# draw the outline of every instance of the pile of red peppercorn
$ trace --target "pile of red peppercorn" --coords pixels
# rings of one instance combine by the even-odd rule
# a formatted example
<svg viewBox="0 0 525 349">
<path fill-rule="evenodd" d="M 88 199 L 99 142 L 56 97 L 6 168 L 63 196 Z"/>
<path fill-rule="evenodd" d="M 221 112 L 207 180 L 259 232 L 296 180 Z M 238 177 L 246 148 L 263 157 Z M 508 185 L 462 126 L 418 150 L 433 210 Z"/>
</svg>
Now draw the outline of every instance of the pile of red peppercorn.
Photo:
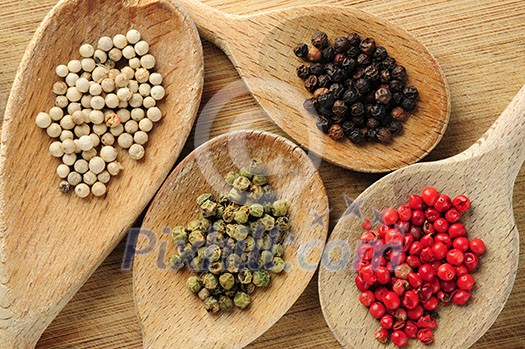
<svg viewBox="0 0 525 349">
<path fill-rule="evenodd" d="M 361 237 L 362 243 L 358 248 L 358 259 L 354 267 L 358 273 L 355 281 L 357 288 L 361 291 L 360 302 L 369 309 L 370 314 L 380 321 L 381 328 L 375 334 L 376 339 L 384 343 L 390 338 L 395 345 L 399 347 L 406 345 L 409 338 L 416 338 L 424 344 L 431 344 L 434 340 L 433 332 L 437 326 L 437 307 L 441 305 L 445 306 L 450 304 L 463 305 L 469 301 L 475 281 L 471 273 L 475 272 L 479 264 L 479 255 L 485 254 L 486 248 L 484 242 L 477 238 L 469 240 L 464 225 L 460 222 L 461 216 L 470 206 L 470 200 L 464 195 L 460 195 L 451 200 L 447 195 L 441 194 L 433 187 L 428 187 L 423 190 L 422 195 L 411 195 L 408 204 L 401 205 L 397 210 L 391 208 L 385 209 L 382 213 L 383 224 L 374 232 L 368 219 L 362 226 L 366 230 Z"/>
<path fill-rule="evenodd" d="M 356 144 L 376 141 L 389 144 L 395 136 L 403 132 L 403 124 L 409 117 L 409 113 L 415 109 L 418 92 L 416 87 L 406 85 L 407 73 L 404 67 L 396 63 L 395 59 L 389 56 L 385 48 L 376 44 L 373 38 L 361 39 L 358 34 L 352 33 L 345 37 L 336 38 L 332 47 L 329 42 L 327 34 L 317 31 L 311 39 L 312 45 L 300 44 L 294 49 L 295 55 L 313 64 L 299 66 L 296 73 L 304 82 L 305 88 L 314 95 L 304 102 L 304 108 L 318 116 L 317 127 L 335 140 L 341 140 L 346 137 Z"/>
</svg>

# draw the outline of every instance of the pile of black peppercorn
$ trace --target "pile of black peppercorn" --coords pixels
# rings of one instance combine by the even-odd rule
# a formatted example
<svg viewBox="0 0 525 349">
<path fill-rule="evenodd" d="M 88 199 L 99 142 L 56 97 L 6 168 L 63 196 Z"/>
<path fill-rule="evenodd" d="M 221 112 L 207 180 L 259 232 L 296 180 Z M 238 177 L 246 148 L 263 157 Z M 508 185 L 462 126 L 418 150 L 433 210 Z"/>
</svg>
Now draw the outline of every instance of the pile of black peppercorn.
<svg viewBox="0 0 525 349">
<path fill-rule="evenodd" d="M 298 45 L 294 50 L 295 55 L 312 64 L 297 67 L 297 74 L 304 82 L 305 88 L 312 93 L 313 97 L 305 100 L 304 108 L 318 116 L 317 127 L 335 140 L 341 140 L 346 136 L 355 144 L 377 141 L 383 143 L 390 143 L 393 137 L 403 132 L 403 123 L 409 118 L 409 113 L 415 109 L 418 92 L 416 87 L 406 85 L 407 74 L 404 67 L 396 63 L 395 59 L 389 56 L 385 48 L 376 44 L 373 38 L 361 39 L 358 34 L 352 33 L 345 37 L 336 38 L 333 45 L 330 45 L 327 34 L 317 31 L 312 38 L 312 46 L 303 43 Z"/>
</svg>

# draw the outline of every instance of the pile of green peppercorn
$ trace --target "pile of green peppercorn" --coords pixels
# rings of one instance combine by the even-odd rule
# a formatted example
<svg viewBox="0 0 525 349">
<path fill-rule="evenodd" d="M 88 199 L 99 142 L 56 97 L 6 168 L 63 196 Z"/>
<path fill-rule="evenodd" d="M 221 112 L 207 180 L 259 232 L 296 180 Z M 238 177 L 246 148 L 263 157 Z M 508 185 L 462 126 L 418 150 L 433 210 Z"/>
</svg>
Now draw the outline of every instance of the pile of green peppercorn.
<svg viewBox="0 0 525 349">
<path fill-rule="evenodd" d="M 177 226 L 170 232 L 177 247 L 177 253 L 169 258 L 172 268 L 179 270 L 185 266 L 191 271 L 198 274 L 188 278 L 187 287 L 203 301 L 205 309 L 209 312 L 230 311 L 235 306 L 241 309 L 247 308 L 251 302 L 251 295 L 256 288 L 269 286 L 272 273 L 281 273 L 285 267 L 283 242 L 290 228 L 287 201 L 277 200 L 275 192 L 269 184 L 265 164 L 259 160 L 252 160 L 248 166 L 242 168 L 237 172 L 229 172 L 224 179 L 232 189 L 227 193 L 220 194 L 217 199 L 211 194 L 202 194 L 196 200 L 200 210 L 200 218 L 192 221 L 186 226 Z"/>
<path fill-rule="evenodd" d="M 311 40 L 312 46 L 303 43 L 298 45 L 294 50 L 295 55 L 312 64 L 297 67 L 297 74 L 304 82 L 305 88 L 314 95 L 304 102 L 304 108 L 318 116 L 317 124 L 318 128 L 335 140 L 341 140 L 347 137 L 355 144 L 370 142 L 390 143 L 393 137 L 403 132 L 403 124 L 415 108 L 418 97 L 417 87 L 406 85 L 407 73 L 404 67 L 396 63 L 395 59 L 389 56 L 385 48 L 376 44 L 373 38 L 362 38 L 356 33 L 352 33 L 345 37 L 336 38 L 332 47 L 326 33 L 316 31 Z"/>
</svg>

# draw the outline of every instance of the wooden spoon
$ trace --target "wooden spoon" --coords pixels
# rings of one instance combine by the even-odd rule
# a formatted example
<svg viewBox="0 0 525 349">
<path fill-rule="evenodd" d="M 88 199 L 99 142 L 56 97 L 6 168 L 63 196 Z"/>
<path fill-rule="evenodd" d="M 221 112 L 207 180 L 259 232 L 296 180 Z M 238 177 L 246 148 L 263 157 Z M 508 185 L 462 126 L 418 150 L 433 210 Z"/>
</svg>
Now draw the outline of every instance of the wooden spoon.
<svg viewBox="0 0 525 349">
<path fill-rule="evenodd" d="M 391 23 L 353 8 L 329 5 L 297 7 L 247 16 L 235 16 L 222 13 L 195 0 L 180 0 L 181 4 L 186 7 L 198 26 L 202 37 L 213 42 L 227 54 L 259 104 L 277 124 L 297 142 L 332 163 L 345 168 L 363 172 L 385 172 L 394 170 L 415 162 L 427 155 L 441 139 L 448 123 L 450 107 L 449 93 L 442 70 L 433 56 L 419 41 L 402 29 Z M 304 100 L 311 97 L 296 74 L 296 68 L 303 63 L 293 53 L 293 47 L 302 42 L 309 43 L 312 35 L 317 30 L 325 31 L 332 39 L 354 31 L 365 37 L 372 37 L 390 53 L 398 62 L 406 67 L 411 83 L 421 91 L 417 110 L 405 125 L 404 135 L 395 138 L 394 144 L 388 145 L 372 143 L 363 146 L 356 146 L 348 140 L 336 142 L 316 128 L 316 118 L 304 110 L 302 105 Z"/>
<path fill-rule="evenodd" d="M 121 239 L 161 185 L 176 161 L 189 134 L 198 109 L 203 83 L 203 60 L 201 44 L 193 23 L 184 11 L 168 0 L 145 0 L 91 1 L 63 0 L 51 10 L 37 31 L 24 56 L 18 71 L 7 106 L 3 127 L 0 177 L 1 210 L 0 241 L 0 343 L 2 348 L 32 348 L 46 327 Z M 46 134 L 36 127 L 34 119 L 38 112 L 48 110 L 55 102 L 50 88 L 58 79 L 55 74 L 55 67 L 79 56 L 78 49 L 83 42 L 96 43 L 101 36 L 124 33 L 132 27 L 138 29 L 149 43 L 157 61 L 157 70 L 163 74 L 167 96 L 160 106 L 165 118 L 151 131 L 144 161 L 135 162 L 122 150 L 118 156 L 125 170 L 110 182 L 107 195 L 103 198 L 80 199 L 73 194 L 63 195 L 58 190 L 59 178 L 54 174 L 59 162 L 51 157 L 47 150 L 51 141 Z"/>
<path fill-rule="evenodd" d="M 306 154 L 297 146 L 284 138 L 266 132 L 246 131 L 237 131 L 214 138 L 194 151 L 180 163 L 159 191 L 145 217 L 137 248 L 141 253 L 135 256 L 133 273 L 135 302 L 143 333 L 144 348 L 239 348 L 247 345 L 263 333 L 280 318 L 294 303 L 306 287 L 317 267 L 327 235 L 328 223 L 328 201 L 322 180 Z M 175 248 L 169 233 L 169 227 L 187 223 L 198 216 L 195 201 L 200 194 L 207 192 L 218 194 L 228 187 L 223 178 L 227 172 L 246 165 L 253 158 L 259 158 L 267 164 L 270 172 L 269 181 L 280 197 L 289 201 L 292 226 L 291 236 L 285 242 L 285 259 L 290 265 L 288 270 L 274 277 L 269 288 L 256 290 L 249 308 L 219 315 L 208 314 L 199 299 L 186 288 L 186 281 L 190 273 L 186 271 L 173 272 L 165 263 L 166 258 L 174 253 Z"/>
<path fill-rule="evenodd" d="M 345 213 L 336 226 L 325 251 L 325 256 L 330 262 L 321 268 L 319 276 L 319 288 L 321 304 L 328 325 L 345 348 L 385 348 L 374 337 L 373 333 L 381 326 L 358 301 L 359 293 L 354 283 L 355 275 L 351 260 L 347 265 L 340 259 L 341 251 L 347 251 L 352 261 L 362 230 L 360 226 L 366 217 L 373 218 L 385 207 L 395 207 L 407 201 L 409 194 L 418 193 L 426 186 L 431 185 L 452 196 L 465 193 L 471 198 L 471 210 L 462 218 L 470 238 L 478 237 L 486 241 L 487 253 L 480 258 L 480 268 L 474 275 L 476 284 L 471 301 L 464 307 L 452 306 L 439 308 L 438 328 L 435 332 L 435 342 L 438 348 L 468 348 L 480 338 L 491 326 L 504 306 L 513 286 L 519 258 L 519 234 L 515 224 L 512 207 L 513 184 L 525 157 L 525 143 L 523 137 L 525 130 L 525 85 L 494 124 L 481 139 L 461 154 L 441 161 L 413 165 L 390 174 L 377 182 L 360 195 Z M 416 341 L 411 341 L 410 347 L 421 348 L 427 347 Z M 337 262 L 343 262 L 336 268 Z"/>
</svg>

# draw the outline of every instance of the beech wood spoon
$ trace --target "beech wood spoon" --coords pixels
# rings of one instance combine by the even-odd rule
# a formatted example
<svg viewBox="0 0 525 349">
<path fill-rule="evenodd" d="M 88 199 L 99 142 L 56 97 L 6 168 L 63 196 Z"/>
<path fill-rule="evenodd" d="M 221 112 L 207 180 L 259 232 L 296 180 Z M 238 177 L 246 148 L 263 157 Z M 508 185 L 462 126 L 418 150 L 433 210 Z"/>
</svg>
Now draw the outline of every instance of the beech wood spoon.
<svg viewBox="0 0 525 349">
<path fill-rule="evenodd" d="M 397 207 L 408 199 L 410 194 L 419 193 L 426 186 L 430 185 L 451 196 L 465 193 L 472 200 L 471 208 L 462 220 L 466 227 L 470 238 L 478 237 L 483 239 L 487 247 L 487 253 L 480 257 L 480 269 L 474 274 L 476 285 L 468 306 L 458 306 L 440 307 L 438 325 L 435 335 L 435 345 L 440 348 L 468 348 L 478 340 L 493 324 L 503 307 L 513 287 L 519 258 L 519 236 L 514 219 L 512 207 L 512 196 L 515 179 L 525 158 L 525 85 L 488 131 L 470 148 L 453 157 L 439 161 L 413 165 L 392 173 L 375 183 L 359 196 L 339 221 L 330 237 L 325 253 L 325 258 L 329 258 L 331 267 L 342 261 L 341 250 L 349 251 L 350 261 L 347 265 L 334 268 L 321 267 L 319 275 L 319 288 L 321 304 L 326 321 L 344 348 L 385 348 L 372 335 L 381 326 L 358 301 L 359 293 L 354 283 L 355 275 L 352 264 L 355 249 L 362 231 L 361 225 L 365 217 L 372 218 L 385 207 Z M 411 341 L 410 347 L 425 348 L 420 342 Z"/>
<path fill-rule="evenodd" d="M 323 183 L 316 169 L 305 153 L 296 145 L 284 138 L 267 132 L 249 131 L 238 131 L 219 136 L 200 146 L 180 163 L 157 194 L 143 221 L 144 232 L 140 234 L 136 249 L 142 253 L 135 255 L 133 272 L 134 298 L 143 334 L 144 348 L 241 348 L 253 341 L 278 320 L 294 303 L 307 286 L 317 267 L 327 235 L 328 225 L 328 201 Z M 186 288 L 186 280 L 190 274 L 187 270 L 173 271 L 166 264 L 167 257 L 174 254 L 175 248 L 169 233 L 174 226 L 186 224 L 199 216 L 195 200 L 202 193 L 218 194 L 225 191 L 228 187 L 223 178 L 228 172 L 247 165 L 252 158 L 258 158 L 267 164 L 269 172 L 269 182 L 280 197 L 288 201 L 292 231 L 284 243 L 286 263 L 290 263 L 289 269 L 278 275 L 273 274 L 270 287 L 257 289 L 252 295 L 252 302 L 249 308 L 216 315 L 207 313 L 200 299 Z"/>
<path fill-rule="evenodd" d="M 399 27 L 385 20 L 353 8 L 329 5 L 296 7 L 246 16 L 238 16 L 222 13 L 196 0 L 180 0 L 181 4 L 188 10 L 200 31 L 202 37 L 214 43 L 227 54 L 259 104 L 275 122 L 297 142 L 332 163 L 345 168 L 363 172 L 388 172 L 418 161 L 430 152 L 442 137 L 448 123 L 450 107 L 448 87 L 439 64 L 423 44 Z M 373 37 L 379 45 L 386 47 L 390 55 L 406 67 L 411 83 L 420 90 L 420 100 L 413 116 L 406 122 L 404 134 L 395 138 L 393 144 L 387 145 L 372 143 L 362 146 L 356 146 L 347 139 L 338 143 L 317 129 L 315 117 L 304 110 L 302 105 L 305 99 L 311 97 L 296 74 L 296 68 L 303 63 L 293 54 L 293 49 L 298 43 L 309 42 L 312 35 L 317 30 L 325 31 L 332 40 L 354 31 L 365 37 Z"/>
<path fill-rule="evenodd" d="M 13 85 L 4 118 L 0 166 L 0 348 L 29 348 L 35 345 L 42 332 L 121 239 L 156 192 L 176 161 L 189 134 L 198 109 L 203 83 L 203 65 L 202 48 L 196 28 L 186 13 L 169 0 L 62 0 L 52 9 L 37 30 L 23 58 Z M 108 184 L 108 194 L 103 198 L 80 199 L 73 193 L 65 195 L 58 191 L 59 180 L 55 173 L 60 162 L 47 153 L 51 139 L 35 125 L 35 117 L 39 111 L 46 111 L 55 104 L 51 86 L 58 80 L 54 67 L 79 57 L 78 50 L 82 43 L 95 44 L 101 36 L 126 32 L 135 27 L 149 43 L 157 63 L 156 70 L 163 74 L 166 97 L 159 105 L 165 118 L 151 132 L 145 158 L 139 162 L 132 161 L 125 151 L 119 150 L 118 160 L 123 164 L 124 170 Z"/>
</svg>

